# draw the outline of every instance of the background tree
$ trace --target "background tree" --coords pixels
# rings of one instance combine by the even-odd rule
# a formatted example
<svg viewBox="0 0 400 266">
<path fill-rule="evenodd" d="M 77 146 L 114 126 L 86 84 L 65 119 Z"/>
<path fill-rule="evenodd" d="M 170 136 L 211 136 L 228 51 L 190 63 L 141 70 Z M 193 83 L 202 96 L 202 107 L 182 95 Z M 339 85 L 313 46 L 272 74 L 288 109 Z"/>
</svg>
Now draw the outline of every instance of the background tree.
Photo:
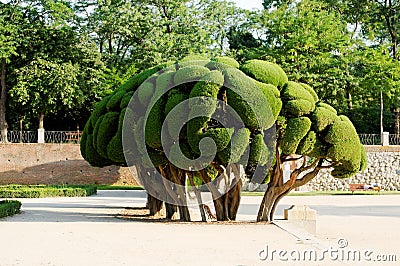
<svg viewBox="0 0 400 266">
<path fill-rule="evenodd" d="M 43 109 L 45 109 L 48 115 L 69 116 L 69 121 L 74 121 L 73 128 L 81 120 L 85 120 L 91 109 L 93 102 L 104 96 L 104 89 L 105 67 L 94 43 L 84 35 L 78 34 L 70 25 L 73 18 L 73 13 L 67 1 L 21 1 L 19 6 L 13 9 L 19 19 L 16 23 L 19 36 L 25 36 L 25 38 L 18 38 L 18 44 L 15 48 L 15 54 L 9 57 L 8 72 L 6 79 L 9 89 L 9 97 L 7 118 L 11 121 L 10 125 L 19 128 L 18 121 L 24 117 L 28 126 L 32 118 L 43 117 Z M 65 124 L 58 119 L 53 127 L 62 124 L 65 131 Z M 37 78 L 47 79 L 48 83 L 40 82 Z M 12 7 L 8 3 L 5 7 Z M 75 95 L 71 95 L 72 90 Z"/>
<path fill-rule="evenodd" d="M 2 33 L 0 36 L 0 54 L 1 66 L 0 89 L 0 138 L 1 142 L 8 142 L 7 135 L 7 130 L 8 126 L 6 118 L 6 110 L 7 88 L 8 86 L 6 80 L 7 69 L 7 65 L 10 61 L 11 56 L 16 55 L 17 53 L 18 40 L 20 17 L 21 14 L 17 12 L 18 6 L 19 8 L 20 1 L 18 1 L 7 4 L 0 3 L 0 30 Z"/>
</svg>

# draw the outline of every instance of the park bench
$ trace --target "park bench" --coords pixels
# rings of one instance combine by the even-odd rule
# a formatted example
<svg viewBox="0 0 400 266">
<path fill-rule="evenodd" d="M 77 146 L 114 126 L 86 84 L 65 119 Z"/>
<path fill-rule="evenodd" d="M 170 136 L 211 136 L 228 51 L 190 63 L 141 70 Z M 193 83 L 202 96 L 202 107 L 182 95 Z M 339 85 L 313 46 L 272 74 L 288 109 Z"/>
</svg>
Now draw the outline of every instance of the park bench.
<svg viewBox="0 0 400 266">
<path fill-rule="evenodd" d="M 83 133 L 78 131 L 76 132 L 68 132 L 64 133 L 66 134 L 66 142 L 79 142 L 81 138 L 82 134 Z"/>
<path fill-rule="evenodd" d="M 353 195 L 355 191 L 375 191 L 379 192 L 381 189 L 381 187 L 377 185 L 373 185 L 357 184 L 350 184 L 350 191 L 352 191 Z"/>
</svg>

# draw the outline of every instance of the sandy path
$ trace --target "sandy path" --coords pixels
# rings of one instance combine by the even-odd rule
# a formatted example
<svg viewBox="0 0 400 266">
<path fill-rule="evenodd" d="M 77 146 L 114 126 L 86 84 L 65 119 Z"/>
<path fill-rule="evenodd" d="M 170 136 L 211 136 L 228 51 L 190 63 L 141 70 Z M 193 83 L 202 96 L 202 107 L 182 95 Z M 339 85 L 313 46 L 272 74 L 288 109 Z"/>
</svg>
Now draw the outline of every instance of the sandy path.
<svg viewBox="0 0 400 266">
<path fill-rule="evenodd" d="M 398 252 L 398 264 L 400 260 L 400 238 L 398 205 L 400 197 L 390 196 L 348 198 L 344 196 L 326 197 L 286 197 L 278 210 L 278 219 L 283 208 L 296 204 L 308 204 L 319 211 L 317 238 L 301 239 L 295 238 L 296 230 L 287 232 L 274 225 L 256 224 L 203 224 L 139 222 L 115 218 L 126 207 L 140 207 L 145 205 L 145 196 L 142 192 L 132 191 L 123 192 L 101 191 L 97 196 L 86 198 L 73 198 L 23 199 L 23 213 L 18 215 L 0 220 L 0 265 L 189 265 L 311 265 L 307 262 L 281 262 L 276 258 L 273 262 L 259 260 L 257 253 L 267 245 L 270 249 L 303 250 L 312 248 L 320 249 L 327 245 L 334 245 L 338 238 L 345 237 L 353 247 L 360 248 L 364 246 L 388 253 Z M 239 212 L 238 220 L 253 220 L 261 197 L 244 197 Z M 343 265 L 336 262 L 312 262 L 312 265 Z M 398 265 L 392 262 L 386 265 Z"/>
</svg>

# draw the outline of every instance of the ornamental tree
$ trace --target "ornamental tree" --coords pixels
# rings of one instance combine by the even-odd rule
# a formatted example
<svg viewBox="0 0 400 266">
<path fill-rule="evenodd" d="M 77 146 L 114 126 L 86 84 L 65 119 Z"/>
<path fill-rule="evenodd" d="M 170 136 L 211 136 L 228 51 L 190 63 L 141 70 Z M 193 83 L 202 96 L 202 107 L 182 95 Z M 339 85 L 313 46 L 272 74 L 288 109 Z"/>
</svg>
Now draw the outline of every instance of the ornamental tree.
<svg viewBox="0 0 400 266">
<path fill-rule="evenodd" d="M 257 183 L 270 182 L 264 197 L 257 220 L 271 220 L 278 200 L 292 189 L 310 180 L 323 168 L 334 167 L 333 174 L 338 177 L 347 177 L 362 169 L 365 164 L 365 153 L 352 124 L 347 118 L 337 115 L 333 108 L 320 102 L 314 90 L 307 85 L 288 81 L 286 74 L 278 65 L 260 60 L 250 60 L 241 65 L 232 58 L 218 57 L 211 60 L 200 57 L 188 57 L 172 65 L 161 65 L 144 71 L 132 78 L 98 103 L 85 127 L 81 142 L 81 154 L 91 164 L 99 167 L 113 164 L 125 166 L 135 166 L 140 182 L 148 192 L 148 204 L 152 215 L 158 214 L 165 202 L 167 218 L 174 218 L 179 207 L 180 220 L 191 220 L 186 201 L 188 188 L 195 191 L 204 221 L 205 217 L 201 195 L 195 185 L 201 181 L 212 194 L 217 220 L 235 220 L 240 201 L 241 175 L 240 166 L 244 166 L 246 177 Z M 283 162 L 303 159 L 302 166 L 295 170 L 287 183 L 283 179 Z"/>
</svg>

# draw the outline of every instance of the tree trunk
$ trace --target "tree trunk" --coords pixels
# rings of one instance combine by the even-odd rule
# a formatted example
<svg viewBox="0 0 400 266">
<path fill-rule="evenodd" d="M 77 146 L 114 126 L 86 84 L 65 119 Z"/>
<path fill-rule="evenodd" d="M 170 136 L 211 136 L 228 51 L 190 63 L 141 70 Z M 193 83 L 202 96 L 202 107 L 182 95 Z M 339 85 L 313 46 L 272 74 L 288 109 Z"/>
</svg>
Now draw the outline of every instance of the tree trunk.
<svg viewBox="0 0 400 266">
<path fill-rule="evenodd" d="M 233 221 L 237 219 L 236 218 L 238 210 L 240 204 L 241 196 L 242 181 L 239 176 L 239 178 L 238 182 L 236 182 L 229 192 L 228 195 L 228 199 L 229 203 L 228 208 L 228 218 Z"/>
<path fill-rule="evenodd" d="M 153 216 L 157 217 L 161 217 L 161 213 L 163 205 L 163 202 L 160 200 L 156 198 L 149 194 L 147 196 L 147 207 L 148 207 L 150 211 L 150 215 Z"/>
<path fill-rule="evenodd" d="M 395 116 L 394 127 L 394 134 L 399 135 L 400 135 L 400 108 L 395 108 L 394 111 Z"/>
<path fill-rule="evenodd" d="M 194 192 L 196 196 L 200 212 L 203 223 L 207 221 L 207 218 L 204 210 L 204 206 L 202 200 L 201 192 L 197 188 L 194 182 L 193 177 L 193 173 L 189 172 L 187 174 L 191 185 Z"/>
<path fill-rule="evenodd" d="M 45 115 L 43 111 L 41 112 L 40 113 L 38 118 L 39 120 L 39 129 L 43 129 L 44 127 L 44 115 Z"/>
<path fill-rule="evenodd" d="M 0 132 L 1 142 L 6 143 L 8 142 L 7 135 L 7 131 L 8 125 L 6 119 L 6 98 L 7 94 L 6 83 L 6 59 L 2 57 L 1 64 L 1 83 L 0 104 Z"/>
<path fill-rule="evenodd" d="M 272 212 L 273 208 L 276 204 L 275 203 L 279 196 L 278 190 L 277 188 L 272 186 L 268 186 L 267 190 L 264 195 L 263 198 L 262 202 L 259 209 L 257 217 L 257 222 L 263 221 L 268 222 L 272 222 L 273 220 L 273 215 L 274 213 Z"/>
<path fill-rule="evenodd" d="M 169 203 L 165 202 L 166 214 L 166 219 L 175 220 L 178 218 L 177 206 Z"/>
<path fill-rule="evenodd" d="M 214 207 L 216 212 L 217 221 L 225 221 L 229 220 L 228 215 L 228 211 L 225 207 L 225 196 L 226 198 L 228 194 L 222 195 L 211 181 L 211 179 L 203 169 L 199 172 L 203 182 L 204 182 L 211 193 L 213 198 Z"/>
<path fill-rule="evenodd" d="M 189 211 L 187 206 L 186 193 L 185 188 L 186 176 L 185 172 L 179 169 L 174 168 L 171 164 L 170 169 L 171 179 L 176 185 L 175 184 L 175 189 L 176 197 L 178 202 L 177 203 L 179 210 L 180 220 L 183 221 L 189 221 L 191 220 Z"/>
</svg>

